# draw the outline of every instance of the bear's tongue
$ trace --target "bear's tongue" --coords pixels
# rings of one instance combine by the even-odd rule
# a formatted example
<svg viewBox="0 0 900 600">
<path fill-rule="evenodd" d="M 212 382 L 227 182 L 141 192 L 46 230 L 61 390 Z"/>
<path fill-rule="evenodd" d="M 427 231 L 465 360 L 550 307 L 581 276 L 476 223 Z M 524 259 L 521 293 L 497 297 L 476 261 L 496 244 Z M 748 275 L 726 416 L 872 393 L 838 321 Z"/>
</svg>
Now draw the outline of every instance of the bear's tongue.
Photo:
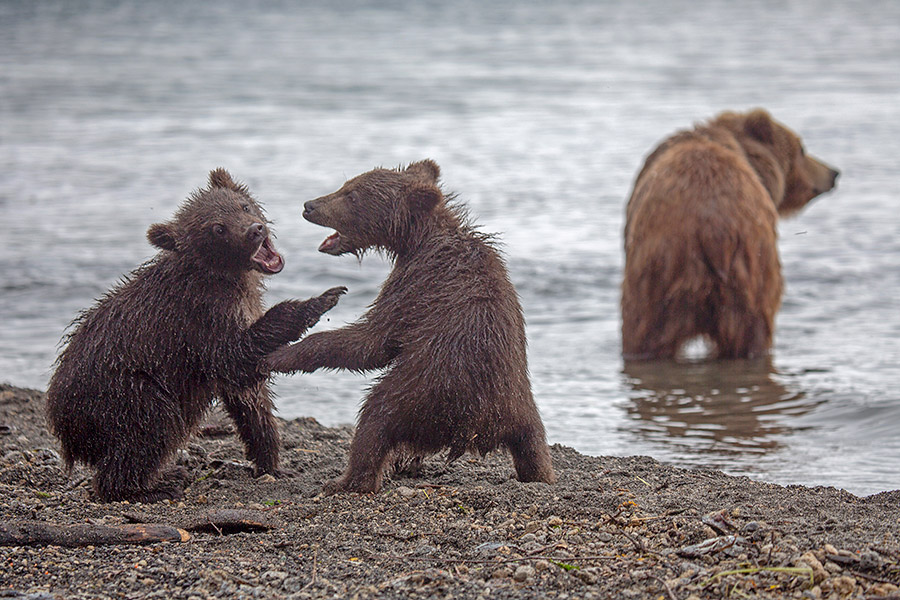
<svg viewBox="0 0 900 600">
<path fill-rule="evenodd" d="M 340 234 L 337 232 L 329 236 L 322 242 L 318 248 L 318 252 L 333 254 L 337 251 L 340 245 Z"/>
<path fill-rule="evenodd" d="M 257 252 L 251 259 L 260 266 L 263 272 L 271 274 L 279 273 L 284 268 L 284 261 L 282 257 L 274 248 L 269 237 L 267 237 L 263 242 Z"/>
</svg>

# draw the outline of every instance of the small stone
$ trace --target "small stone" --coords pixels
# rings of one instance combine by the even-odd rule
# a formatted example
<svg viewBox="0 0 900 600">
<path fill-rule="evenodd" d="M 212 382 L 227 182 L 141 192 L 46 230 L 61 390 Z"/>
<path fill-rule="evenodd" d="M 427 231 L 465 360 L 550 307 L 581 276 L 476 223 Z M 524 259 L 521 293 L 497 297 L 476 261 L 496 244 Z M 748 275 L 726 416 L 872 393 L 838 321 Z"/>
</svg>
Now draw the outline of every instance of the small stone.
<svg viewBox="0 0 900 600">
<path fill-rule="evenodd" d="M 856 589 L 857 583 L 855 578 L 847 576 L 839 576 L 831 581 L 834 591 L 838 592 L 841 597 L 845 597 L 854 593 Z"/>
<path fill-rule="evenodd" d="M 549 569 L 551 565 L 549 561 L 541 559 L 543 560 L 538 560 L 534 563 L 534 567 L 536 571 L 540 572 L 541 571 L 545 571 Z"/>
<path fill-rule="evenodd" d="M 896 594 L 900 589 L 898 586 L 890 583 L 878 583 L 869 588 L 869 593 L 874 596 L 880 596 L 887 597 Z"/>
<path fill-rule="evenodd" d="M 556 516 L 551 516 L 547 521 L 547 525 L 551 527 L 558 527 L 562 525 L 563 521 L 560 517 Z"/>
<path fill-rule="evenodd" d="M 536 572 L 535 568 L 531 566 L 527 565 L 518 566 L 513 574 L 513 579 L 518 582 L 523 582 L 534 576 Z"/>
<path fill-rule="evenodd" d="M 585 569 L 581 569 L 574 572 L 575 576 L 582 580 L 584 582 L 588 584 L 595 584 L 598 580 L 597 575 L 589 570 Z"/>
<path fill-rule="evenodd" d="M 525 534 L 532 534 L 538 531 L 542 528 L 542 524 L 537 521 L 531 521 L 526 524 L 525 529 Z"/>
<path fill-rule="evenodd" d="M 417 493 L 415 489 L 405 486 L 399 486 L 396 490 L 397 494 L 404 498 L 410 498 L 414 497 Z"/>
<path fill-rule="evenodd" d="M 288 575 L 286 572 L 274 570 L 270 570 L 264 572 L 261 576 L 262 580 L 268 582 L 280 582 L 284 580 Z"/>
<path fill-rule="evenodd" d="M 883 564 L 883 560 L 877 552 L 871 551 L 864 551 L 859 556 L 859 568 L 863 570 L 871 570 L 880 568 Z"/>
<path fill-rule="evenodd" d="M 519 538 L 521 543 L 526 544 L 532 542 L 536 542 L 536 536 L 532 533 L 526 533 L 526 534 L 522 536 Z"/>
<path fill-rule="evenodd" d="M 256 479 L 257 482 L 264 483 L 271 483 L 276 481 L 277 480 L 272 474 L 266 473 Z"/>
<path fill-rule="evenodd" d="M 492 574 L 492 578 L 497 579 L 502 579 L 510 577 L 512 575 L 512 571 L 506 567 L 502 567 L 495 570 Z"/>
<path fill-rule="evenodd" d="M 839 552 L 833 545 L 829 544 L 825 544 L 824 549 L 825 553 L 834 555 L 838 555 L 840 553 Z"/>
<path fill-rule="evenodd" d="M 799 561 L 802 564 L 811 568 L 813 572 L 813 579 L 815 583 L 820 583 L 828 577 L 828 573 L 815 555 L 811 552 L 807 552 L 800 556 Z"/>
</svg>

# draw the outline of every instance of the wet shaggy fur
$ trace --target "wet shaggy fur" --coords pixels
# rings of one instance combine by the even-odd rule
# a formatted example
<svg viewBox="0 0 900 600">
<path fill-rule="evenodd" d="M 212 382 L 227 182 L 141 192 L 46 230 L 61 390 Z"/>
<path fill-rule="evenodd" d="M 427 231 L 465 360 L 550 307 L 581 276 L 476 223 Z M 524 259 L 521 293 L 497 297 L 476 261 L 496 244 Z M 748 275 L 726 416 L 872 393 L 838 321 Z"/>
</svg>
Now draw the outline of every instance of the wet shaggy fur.
<svg viewBox="0 0 900 600">
<path fill-rule="evenodd" d="M 448 449 L 450 461 L 471 450 L 483 454 L 503 445 L 511 452 L 519 481 L 555 482 L 542 423 L 533 399 L 527 370 L 526 341 L 522 311 L 504 263 L 488 237 L 473 230 L 460 206 L 447 202 L 437 184 L 439 167 L 428 159 L 401 170 L 376 169 L 347 181 L 336 193 L 305 203 L 305 219 L 337 230 L 319 248 L 328 254 L 361 253 L 372 247 L 392 257 L 394 267 L 369 311 L 357 322 L 341 329 L 318 333 L 269 355 L 269 365 L 279 372 L 311 372 L 321 368 L 361 371 L 385 369 L 363 403 L 345 474 L 325 486 L 327 491 L 371 492 L 380 489 L 383 473 L 390 460 L 400 455 L 422 456 Z"/>
<path fill-rule="evenodd" d="M 181 496 L 181 473 L 172 467 L 160 474 L 163 464 L 188 437 L 217 396 L 232 418 L 258 473 L 278 474 L 279 441 L 266 376 L 259 373 L 259 361 L 277 347 L 295 340 L 337 302 L 341 288 L 307 301 L 286 300 L 262 314 L 263 274 L 281 271 L 283 260 L 273 248 L 263 213 L 246 188 L 233 182 L 226 170 L 211 171 L 208 187 L 193 194 L 170 222 L 151 226 L 147 237 L 161 252 L 131 274 L 75 320 L 47 390 L 49 427 L 60 440 L 64 462 L 70 468 L 75 460 L 95 467 L 94 489 L 102 501 L 131 500 L 148 502 Z"/>
<path fill-rule="evenodd" d="M 675 358 L 686 341 L 700 337 L 711 343 L 714 355 L 723 358 L 746 358 L 766 355 L 772 344 L 775 316 L 781 301 L 783 283 L 777 245 L 776 218 L 796 213 L 815 197 L 834 188 L 838 172 L 805 153 L 799 137 L 760 108 L 744 114 L 725 112 L 706 124 L 667 138 L 647 159 L 636 180 L 626 211 L 625 240 L 625 269 L 621 300 L 623 356 L 627 359 Z"/>
</svg>

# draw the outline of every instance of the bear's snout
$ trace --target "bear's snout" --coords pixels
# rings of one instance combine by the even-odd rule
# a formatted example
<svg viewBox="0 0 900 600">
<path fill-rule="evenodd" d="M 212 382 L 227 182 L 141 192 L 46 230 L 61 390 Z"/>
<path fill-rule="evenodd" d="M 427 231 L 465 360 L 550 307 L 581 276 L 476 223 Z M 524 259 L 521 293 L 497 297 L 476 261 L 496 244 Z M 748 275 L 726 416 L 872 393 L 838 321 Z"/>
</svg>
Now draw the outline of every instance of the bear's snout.
<svg viewBox="0 0 900 600">
<path fill-rule="evenodd" d="M 318 199 L 314 199 L 316 200 L 311 200 L 304 203 L 304 208 L 302 216 L 306 219 L 309 220 L 318 207 L 320 203 Z"/>
<path fill-rule="evenodd" d="M 261 223 L 254 223 L 248 227 L 246 235 L 248 241 L 255 243 L 260 242 L 267 237 L 267 234 L 265 225 Z"/>
</svg>

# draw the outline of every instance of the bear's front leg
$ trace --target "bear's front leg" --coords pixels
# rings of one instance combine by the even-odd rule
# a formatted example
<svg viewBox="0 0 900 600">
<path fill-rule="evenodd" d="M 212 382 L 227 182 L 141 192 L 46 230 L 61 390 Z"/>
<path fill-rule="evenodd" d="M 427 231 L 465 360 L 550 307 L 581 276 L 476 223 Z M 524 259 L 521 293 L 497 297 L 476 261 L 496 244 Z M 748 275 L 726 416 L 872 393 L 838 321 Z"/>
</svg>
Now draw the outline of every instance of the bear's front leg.
<svg viewBox="0 0 900 600">
<path fill-rule="evenodd" d="M 361 372 L 386 367 L 397 353 L 386 342 L 384 333 L 366 321 L 361 321 L 343 328 L 315 333 L 294 344 L 282 347 L 269 354 L 264 363 L 265 367 L 271 371 L 284 373 L 301 372 L 312 372 L 320 368 L 353 370 Z"/>
<path fill-rule="evenodd" d="M 296 340 L 319 321 L 322 315 L 337 304 L 341 295 L 348 290 L 342 286 L 329 289 L 321 295 L 304 301 L 294 300 L 284 301 L 272 307 L 248 329 L 247 336 L 249 343 L 246 351 L 252 353 L 256 362 L 278 347 Z"/>
<path fill-rule="evenodd" d="M 225 409 L 231 417 L 238 431 L 239 436 L 245 447 L 246 457 L 255 464 L 254 476 L 269 474 L 279 477 L 283 475 L 279 468 L 280 437 L 273 413 L 273 404 L 267 382 L 263 381 L 256 385 L 248 388 L 223 390 L 221 396 Z"/>
</svg>

